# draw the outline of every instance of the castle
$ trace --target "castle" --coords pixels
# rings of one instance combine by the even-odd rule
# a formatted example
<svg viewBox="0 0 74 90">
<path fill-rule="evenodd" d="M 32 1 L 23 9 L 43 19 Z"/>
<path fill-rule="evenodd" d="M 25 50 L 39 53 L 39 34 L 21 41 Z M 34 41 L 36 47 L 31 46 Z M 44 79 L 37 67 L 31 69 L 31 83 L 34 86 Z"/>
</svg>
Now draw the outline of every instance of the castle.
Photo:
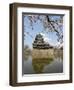
<svg viewBox="0 0 74 90">
<path fill-rule="evenodd" d="M 43 36 L 41 34 L 37 34 L 33 43 L 33 48 L 36 49 L 46 49 L 53 48 L 53 46 L 52 46 L 48 43 L 45 42 Z"/>
<path fill-rule="evenodd" d="M 36 58 L 43 59 L 52 58 L 53 57 L 53 53 L 54 51 L 53 46 L 52 46 L 48 43 L 45 42 L 43 36 L 41 34 L 37 34 L 33 43 L 33 47 L 32 56 L 34 59 L 38 59 Z"/>
</svg>

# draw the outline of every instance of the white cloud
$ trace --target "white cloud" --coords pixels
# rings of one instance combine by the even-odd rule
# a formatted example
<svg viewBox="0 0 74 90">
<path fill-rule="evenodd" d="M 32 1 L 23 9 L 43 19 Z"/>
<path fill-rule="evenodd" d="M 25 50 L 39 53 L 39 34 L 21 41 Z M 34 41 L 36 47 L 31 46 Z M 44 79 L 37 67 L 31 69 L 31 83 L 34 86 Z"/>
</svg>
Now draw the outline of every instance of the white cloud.
<svg viewBox="0 0 74 90">
<path fill-rule="evenodd" d="M 47 37 L 44 33 L 40 33 L 43 37 L 45 42 L 51 44 L 49 45 L 54 45 L 54 42 L 53 44 L 52 39 Z"/>
<path fill-rule="evenodd" d="M 52 40 L 47 37 L 44 37 L 44 41 L 46 42 L 50 42 Z"/>
<path fill-rule="evenodd" d="M 44 33 L 40 33 L 43 37 L 45 42 L 49 42 L 50 40 Z"/>
<path fill-rule="evenodd" d="M 44 37 L 45 37 L 45 34 L 43 33 L 39 33 Z"/>
<path fill-rule="evenodd" d="M 40 33 L 43 37 L 45 42 L 48 43 L 53 46 L 59 47 L 59 48 L 63 46 L 63 42 L 61 45 L 60 42 L 54 43 L 53 41 L 52 43 L 52 38 L 48 38 L 44 33 Z"/>
</svg>

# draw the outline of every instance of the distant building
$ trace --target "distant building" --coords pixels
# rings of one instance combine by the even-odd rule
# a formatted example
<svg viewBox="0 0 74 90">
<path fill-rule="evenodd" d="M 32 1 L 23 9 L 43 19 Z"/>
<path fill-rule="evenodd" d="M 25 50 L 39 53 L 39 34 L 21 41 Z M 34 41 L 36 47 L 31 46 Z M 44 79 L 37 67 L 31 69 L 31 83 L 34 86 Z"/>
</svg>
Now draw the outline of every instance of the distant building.
<svg viewBox="0 0 74 90">
<path fill-rule="evenodd" d="M 53 46 L 52 46 L 48 43 L 45 42 L 43 36 L 41 34 L 37 34 L 33 43 L 33 48 L 36 49 L 46 49 L 53 48 Z"/>
</svg>

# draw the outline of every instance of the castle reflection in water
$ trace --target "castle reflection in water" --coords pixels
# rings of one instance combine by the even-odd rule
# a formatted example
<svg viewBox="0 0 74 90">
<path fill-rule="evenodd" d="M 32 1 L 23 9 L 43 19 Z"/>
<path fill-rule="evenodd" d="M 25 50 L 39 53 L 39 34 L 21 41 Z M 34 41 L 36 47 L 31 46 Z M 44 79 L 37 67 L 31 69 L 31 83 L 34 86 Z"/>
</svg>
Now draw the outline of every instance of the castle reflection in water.
<svg viewBox="0 0 74 90">
<path fill-rule="evenodd" d="M 27 50 L 24 52 L 24 59 L 22 64 L 23 64 L 22 68 L 22 72 L 23 76 L 25 74 L 34 74 L 49 73 L 62 73 L 63 71 L 63 49 L 55 49 L 50 45 L 47 43 L 45 43 L 41 35 L 39 33 L 35 38 L 33 45 L 33 50 L 28 53 L 26 52 Z"/>
</svg>

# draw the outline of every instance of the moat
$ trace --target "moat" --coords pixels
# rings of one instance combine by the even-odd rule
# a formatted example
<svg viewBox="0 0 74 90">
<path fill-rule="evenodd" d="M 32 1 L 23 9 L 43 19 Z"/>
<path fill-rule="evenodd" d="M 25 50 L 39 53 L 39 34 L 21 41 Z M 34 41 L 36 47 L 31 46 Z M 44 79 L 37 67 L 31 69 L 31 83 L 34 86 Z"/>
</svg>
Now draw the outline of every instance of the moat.
<svg viewBox="0 0 74 90">
<path fill-rule="evenodd" d="M 31 50 L 27 49 L 27 51 L 25 48 L 24 55 L 24 59 L 22 63 L 23 64 L 22 67 L 22 72 L 23 76 L 25 74 L 34 74 L 49 73 L 62 73 L 63 71 L 63 49 L 54 49 L 54 47 L 47 43 L 45 43 L 41 35 L 39 35 L 41 34 L 37 35 L 33 44 L 33 49 Z"/>
<path fill-rule="evenodd" d="M 42 58 L 44 59 L 40 58 L 39 60 L 39 57 L 33 59 L 33 57 L 31 56 L 26 56 L 23 61 L 23 74 L 33 74 L 46 73 L 62 73 L 63 71 L 63 58 L 62 54 L 58 55 L 54 55 L 54 57 L 46 58 L 47 59 Z M 59 52 L 62 53 L 62 51 Z M 58 54 L 58 51 L 57 52 Z"/>
</svg>

